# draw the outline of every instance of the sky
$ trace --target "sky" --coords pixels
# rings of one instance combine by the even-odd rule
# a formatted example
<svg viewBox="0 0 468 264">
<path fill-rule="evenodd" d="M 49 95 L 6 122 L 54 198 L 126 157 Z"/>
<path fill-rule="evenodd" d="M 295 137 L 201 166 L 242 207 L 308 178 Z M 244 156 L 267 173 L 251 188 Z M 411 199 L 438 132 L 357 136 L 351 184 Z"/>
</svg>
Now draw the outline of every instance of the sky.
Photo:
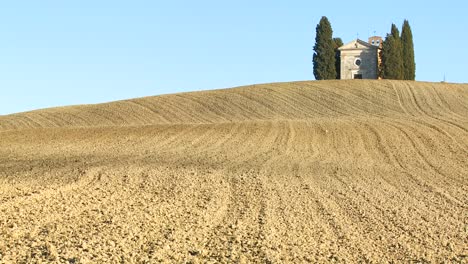
<svg viewBox="0 0 468 264">
<path fill-rule="evenodd" d="M 257 1 L 245 0 L 227 1 L 211 0 L 183 1 L 177 0 L 169 1 L 69 0 L 24 0 L 20 1 L 3 1 L 0 10 L 0 115 L 56 106 L 97 103 L 145 96 L 222 88 L 261 83 L 314 80 L 312 59 L 316 25 L 322 16 L 327 16 L 331 23 L 335 37 L 341 37 L 346 44 L 358 37 L 365 40 L 373 34 L 385 36 L 389 31 L 394 22 L 400 29 L 404 19 L 408 19 L 413 32 L 417 80 L 439 82 L 445 78 L 449 82 L 467 83 L 468 41 L 468 0 L 425 1 L 394 0 L 390 1 L 294 1 Z"/>
</svg>

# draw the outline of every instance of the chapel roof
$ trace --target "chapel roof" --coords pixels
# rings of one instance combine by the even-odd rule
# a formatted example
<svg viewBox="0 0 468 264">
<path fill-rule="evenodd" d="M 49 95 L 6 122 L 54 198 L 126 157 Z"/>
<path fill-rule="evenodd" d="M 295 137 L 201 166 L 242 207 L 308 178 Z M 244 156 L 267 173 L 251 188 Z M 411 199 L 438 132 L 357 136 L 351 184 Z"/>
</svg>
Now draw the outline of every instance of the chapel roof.
<svg viewBox="0 0 468 264">
<path fill-rule="evenodd" d="M 356 39 L 338 48 L 340 50 L 347 50 L 366 49 L 370 49 L 368 48 L 378 49 L 378 47 L 370 44 L 366 42 L 359 39 Z"/>
</svg>

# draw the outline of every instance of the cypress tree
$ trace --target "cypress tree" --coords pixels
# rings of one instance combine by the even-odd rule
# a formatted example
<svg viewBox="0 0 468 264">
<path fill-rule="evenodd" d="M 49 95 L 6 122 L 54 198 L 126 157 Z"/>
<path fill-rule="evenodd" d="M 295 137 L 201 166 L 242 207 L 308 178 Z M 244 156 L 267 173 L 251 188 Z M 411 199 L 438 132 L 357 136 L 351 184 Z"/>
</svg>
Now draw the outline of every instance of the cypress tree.
<svg viewBox="0 0 468 264">
<path fill-rule="evenodd" d="M 403 53 L 403 49 L 401 40 L 400 33 L 397 26 L 394 24 L 392 24 L 392 28 L 391 30 L 393 37 L 394 35 L 395 43 L 395 64 L 396 66 L 395 79 L 399 80 L 403 80 L 404 78 Z"/>
<path fill-rule="evenodd" d="M 390 51 L 393 49 L 391 48 L 394 44 L 394 40 L 392 35 L 388 34 L 387 35 L 385 39 L 382 44 L 381 58 L 382 60 L 382 69 L 381 74 L 383 79 L 391 79 L 392 72 L 389 61 L 390 57 Z"/>
<path fill-rule="evenodd" d="M 399 34 L 398 28 L 393 24 L 392 25 L 391 34 L 387 34 L 387 36 L 383 44 L 382 51 L 382 58 L 383 70 L 382 74 L 384 79 L 391 79 L 402 80 L 404 76 L 403 67 L 402 46 Z"/>
<path fill-rule="evenodd" d="M 394 24 L 392 24 L 391 29 L 391 34 L 394 38 L 399 39 L 400 37 L 400 35 L 398 27 Z"/>
<path fill-rule="evenodd" d="M 323 16 L 320 21 L 316 28 L 316 34 L 313 58 L 313 68 L 315 79 L 317 80 L 336 79 L 335 56 L 335 52 L 334 45 L 332 37 L 332 28 L 330 23 L 327 17 Z"/>
<path fill-rule="evenodd" d="M 407 80 L 415 80 L 415 69 L 416 69 L 414 53 L 413 38 L 411 28 L 409 24 L 408 20 L 405 19 L 402 28 L 402 32 L 401 37 L 403 57 L 404 75 L 404 79 Z"/>
<path fill-rule="evenodd" d="M 336 75 L 336 79 L 341 79 L 341 60 L 340 51 L 337 49 L 340 48 L 342 45 L 343 47 L 343 42 L 341 38 L 333 38 L 335 54 L 335 63 Z"/>
</svg>

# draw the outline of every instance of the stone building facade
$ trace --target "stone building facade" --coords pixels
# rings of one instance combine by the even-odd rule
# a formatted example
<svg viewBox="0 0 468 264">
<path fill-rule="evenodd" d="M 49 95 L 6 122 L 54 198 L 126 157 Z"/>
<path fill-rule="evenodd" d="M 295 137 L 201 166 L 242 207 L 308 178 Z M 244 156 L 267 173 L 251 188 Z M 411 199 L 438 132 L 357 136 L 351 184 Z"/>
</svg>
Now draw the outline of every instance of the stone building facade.
<svg viewBox="0 0 468 264">
<path fill-rule="evenodd" d="M 382 38 L 376 36 L 369 38 L 369 42 L 367 42 L 357 39 L 340 47 L 341 67 L 341 79 L 378 79 L 379 67 L 380 64 L 379 59 L 379 54 L 382 43 Z"/>
</svg>

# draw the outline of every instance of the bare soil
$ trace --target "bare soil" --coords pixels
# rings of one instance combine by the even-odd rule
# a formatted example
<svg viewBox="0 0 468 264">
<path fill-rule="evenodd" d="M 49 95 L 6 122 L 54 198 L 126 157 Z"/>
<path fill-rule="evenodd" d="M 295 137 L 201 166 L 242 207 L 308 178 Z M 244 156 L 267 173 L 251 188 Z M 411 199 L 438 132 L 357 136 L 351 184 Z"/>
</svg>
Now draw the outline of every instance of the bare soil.
<svg viewBox="0 0 468 264">
<path fill-rule="evenodd" d="M 0 263 L 58 262 L 63 263 L 152 263 L 156 262 L 269 263 L 444 262 L 467 263 L 468 256 L 468 85 L 391 81 L 328 81 L 267 84 L 221 90 L 158 96 L 102 104 L 64 107 L 0 116 Z"/>
</svg>

